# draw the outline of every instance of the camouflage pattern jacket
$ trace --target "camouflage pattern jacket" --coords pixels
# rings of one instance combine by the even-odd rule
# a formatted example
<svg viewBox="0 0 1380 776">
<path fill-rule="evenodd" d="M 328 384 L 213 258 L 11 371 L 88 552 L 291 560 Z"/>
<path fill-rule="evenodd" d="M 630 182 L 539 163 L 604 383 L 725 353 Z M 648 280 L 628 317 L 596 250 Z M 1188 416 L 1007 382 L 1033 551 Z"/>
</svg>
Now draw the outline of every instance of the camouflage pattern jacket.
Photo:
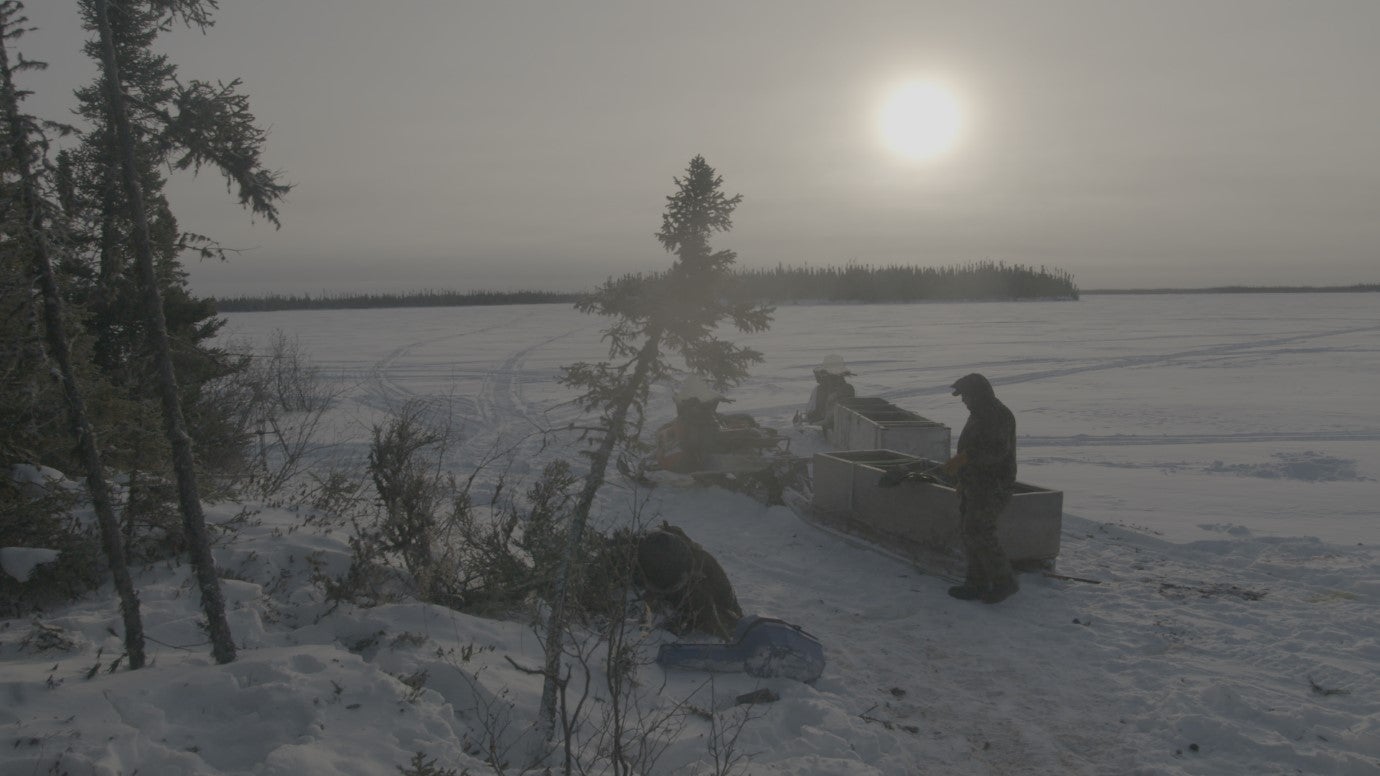
<svg viewBox="0 0 1380 776">
<path fill-rule="evenodd" d="M 995 488 L 1009 490 L 1016 480 L 1016 426 L 1013 414 L 993 393 L 973 395 L 969 404 L 970 414 L 958 440 L 956 454 L 965 459 L 957 474 L 959 491 L 987 490 Z"/>
</svg>

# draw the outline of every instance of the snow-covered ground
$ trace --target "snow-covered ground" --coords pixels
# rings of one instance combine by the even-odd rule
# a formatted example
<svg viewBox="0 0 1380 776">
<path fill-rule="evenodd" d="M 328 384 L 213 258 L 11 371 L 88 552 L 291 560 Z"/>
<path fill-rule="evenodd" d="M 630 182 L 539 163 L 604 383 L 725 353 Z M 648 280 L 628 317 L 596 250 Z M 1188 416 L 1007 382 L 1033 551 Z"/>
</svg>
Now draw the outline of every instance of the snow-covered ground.
<svg viewBox="0 0 1380 776">
<path fill-rule="evenodd" d="M 1099 585 L 1025 573 L 1020 594 L 993 607 L 946 597 L 947 580 L 810 525 L 791 511 L 718 490 L 666 485 L 638 495 L 621 483 L 606 489 L 598 510 L 604 527 L 627 521 L 635 496 L 649 497 L 644 515 L 678 524 L 720 559 L 746 610 L 797 622 L 825 643 L 829 665 L 815 685 L 730 674 L 707 676 L 644 666 L 639 676 L 645 708 L 666 710 L 688 699 L 732 732 L 750 714 L 734 742 L 746 772 L 792 774 L 1380 774 L 1380 413 L 1380 296 L 1372 294 L 1089 297 L 1078 303 L 811 305 L 781 307 L 771 332 L 743 338 L 766 357 L 729 406 L 787 434 L 800 454 L 829 448 L 817 433 L 789 424 L 814 384 L 810 370 L 832 352 L 845 357 L 860 395 L 878 396 L 959 429 L 966 412 L 946 386 L 970 370 L 986 373 L 1018 419 L 1020 480 L 1065 492 L 1060 574 L 1100 581 Z M 120 620 L 109 587 L 37 620 L 0 621 L 0 774 L 397 774 L 417 750 L 457 771 L 492 772 L 481 750 L 494 741 L 515 773 L 541 687 L 511 664 L 539 665 L 539 640 L 524 623 L 484 620 L 418 604 L 328 611 L 310 580 L 307 557 L 330 573 L 347 562 L 343 536 L 312 531 L 292 512 L 261 507 L 218 552 L 240 658 L 215 667 L 202 643 L 196 595 L 185 566 L 148 568 L 137 576 L 154 664 L 144 671 L 111 671 Z M 230 316 L 231 335 L 257 340 L 281 328 L 347 390 L 329 419 L 338 442 L 318 453 L 322 461 L 360 460 L 371 424 L 412 399 L 462 433 L 452 464 L 460 474 L 496 454 L 511 476 L 534 476 L 551 457 L 578 460 L 569 437 L 540 434 L 578 418 L 557 378 L 560 364 L 603 358 L 598 320 L 559 306 L 238 314 Z M 650 740 L 664 745 L 655 773 L 713 773 L 711 722 L 691 714 Z M 765 684 L 781 697 L 770 705 L 732 706 L 732 698 Z M 666 385 L 654 403 L 653 425 L 672 414 Z M 231 521 L 241 505 L 219 504 L 210 519 Z"/>
</svg>

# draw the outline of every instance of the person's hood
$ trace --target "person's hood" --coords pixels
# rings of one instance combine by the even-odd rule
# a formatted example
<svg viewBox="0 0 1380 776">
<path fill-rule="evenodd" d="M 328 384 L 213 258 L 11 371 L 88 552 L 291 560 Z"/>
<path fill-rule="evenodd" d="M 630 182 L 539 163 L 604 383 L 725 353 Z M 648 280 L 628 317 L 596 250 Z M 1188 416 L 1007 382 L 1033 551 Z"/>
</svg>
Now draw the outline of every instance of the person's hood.
<svg viewBox="0 0 1380 776">
<path fill-rule="evenodd" d="M 965 396 L 971 400 L 980 401 L 995 399 L 995 392 L 989 380 L 980 373 L 971 373 L 962 377 L 952 385 L 952 396 Z"/>
</svg>

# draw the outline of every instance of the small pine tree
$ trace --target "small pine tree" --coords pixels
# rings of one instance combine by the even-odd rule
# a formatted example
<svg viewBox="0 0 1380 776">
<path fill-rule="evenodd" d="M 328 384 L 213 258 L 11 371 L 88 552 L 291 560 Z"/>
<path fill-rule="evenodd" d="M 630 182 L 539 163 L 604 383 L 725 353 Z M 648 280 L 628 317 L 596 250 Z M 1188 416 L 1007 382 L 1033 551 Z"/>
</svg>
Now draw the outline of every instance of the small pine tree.
<svg viewBox="0 0 1380 776">
<path fill-rule="evenodd" d="M 577 401 L 583 410 L 601 413 L 590 439 L 594 447 L 584 485 L 572 514 L 565 554 L 558 570 L 546 628 L 545 675 L 541 712 L 548 740 L 554 735 L 558 677 L 570 576 L 576 565 L 590 511 L 616 450 L 636 443 L 643 425 L 650 387 L 673 374 L 667 353 L 679 353 L 687 369 L 706 378 L 719 389 L 743 380 L 750 365 L 761 360 L 760 353 L 719 338 L 715 332 L 725 323 L 742 332 L 758 332 L 769 328 L 773 308 L 760 303 L 742 300 L 730 293 L 736 252 L 711 249 L 710 237 L 732 228 L 732 215 L 742 196 L 723 194 L 722 179 L 701 155 L 692 158 L 684 177 L 673 178 L 677 189 L 668 198 L 657 240 L 676 258 L 667 272 L 611 279 L 575 306 L 583 312 L 601 314 L 613 320 L 604 332 L 610 359 L 599 363 L 580 362 L 564 368 L 562 383 L 581 392 Z"/>
<path fill-rule="evenodd" d="M 458 773 L 455 769 L 442 766 L 438 766 L 435 758 L 427 758 L 424 752 L 419 751 L 414 754 L 407 767 L 398 766 L 397 770 L 404 776 L 465 776 L 469 773 L 468 769 Z"/>
</svg>

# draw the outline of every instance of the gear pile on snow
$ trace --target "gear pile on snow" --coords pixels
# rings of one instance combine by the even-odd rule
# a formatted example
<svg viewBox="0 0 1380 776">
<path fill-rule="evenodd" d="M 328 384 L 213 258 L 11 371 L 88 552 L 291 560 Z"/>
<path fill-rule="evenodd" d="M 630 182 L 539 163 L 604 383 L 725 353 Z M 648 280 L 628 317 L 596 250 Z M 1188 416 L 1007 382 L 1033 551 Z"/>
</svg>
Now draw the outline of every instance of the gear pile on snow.
<svg viewBox="0 0 1380 776">
<path fill-rule="evenodd" d="M 782 677 L 809 683 L 817 679 L 823 672 L 825 661 L 823 646 L 816 638 L 798 626 L 773 618 L 750 615 L 738 620 L 728 644 L 677 643 L 660 645 L 656 662 L 664 667 L 683 670 L 701 670 L 721 672 L 743 672 L 756 677 Z"/>
<path fill-rule="evenodd" d="M 625 474 L 645 482 L 655 482 L 658 471 L 689 476 L 701 484 L 719 486 L 748 494 L 769 505 L 784 504 L 784 491 L 789 488 L 801 489 L 808 478 L 808 460 L 789 453 L 789 440 L 773 429 L 761 426 L 749 415 L 741 413 L 719 413 L 719 404 L 729 400 L 692 374 L 675 395 L 676 419 L 657 429 L 654 454 L 640 462 L 635 470 L 620 459 L 619 467 Z"/>
</svg>

